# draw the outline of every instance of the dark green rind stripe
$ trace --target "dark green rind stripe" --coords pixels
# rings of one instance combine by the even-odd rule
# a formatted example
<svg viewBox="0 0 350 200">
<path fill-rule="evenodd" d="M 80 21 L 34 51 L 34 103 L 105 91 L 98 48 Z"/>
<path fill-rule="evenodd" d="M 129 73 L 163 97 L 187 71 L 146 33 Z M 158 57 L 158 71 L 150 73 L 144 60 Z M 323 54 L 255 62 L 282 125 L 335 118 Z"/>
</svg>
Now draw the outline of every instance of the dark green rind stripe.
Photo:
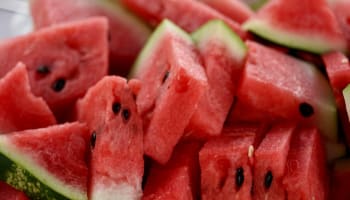
<svg viewBox="0 0 350 200">
<path fill-rule="evenodd" d="M 5 182 L 19 190 L 23 191 L 31 200 L 68 200 L 70 199 L 58 193 L 51 188 L 39 181 L 34 175 L 29 172 L 24 168 L 20 166 L 7 157 L 0 153 L 0 180 Z"/>
</svg>

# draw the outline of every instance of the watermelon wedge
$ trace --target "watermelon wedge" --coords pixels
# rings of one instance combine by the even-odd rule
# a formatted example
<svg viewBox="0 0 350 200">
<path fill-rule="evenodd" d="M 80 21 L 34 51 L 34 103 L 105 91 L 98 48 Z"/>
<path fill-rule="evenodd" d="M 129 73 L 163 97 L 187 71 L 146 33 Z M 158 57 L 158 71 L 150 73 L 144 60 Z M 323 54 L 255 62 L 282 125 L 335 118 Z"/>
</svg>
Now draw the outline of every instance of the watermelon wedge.
<svg viewBox="0 0 350 200">
<path fill-rule="evenodd" d="M 16 65 L 18 61 L 23 62 L 27 67 L 31 89 L 34 95 L 43 97 L 56 116 L 58 121 L 65 121 L 65 117 L 69 115 L 77 98 L 83 96 L 87 89 L 94 84 L 106 74 L 108 69 L 108 43 L 107 38 L 108 26 L 106 18 L 92 18 L 87 20 L 71 23 L 58 25 L 22 36 L 0 42 L 0 61 L 1 65 L 0 74 L 1 78 Z"/>
<path fill-rule="evenodd" d="M 27 196 L 22 192 L 5 183 L 5 182 L 0 181 L 0 195 L 2 199 L 3 200 L 29 200 Z"/>
<path fill-rule="evenodd" d="M 227 115 L 233 102 L 237 87 L 241 74 L 247 52 L 247 48 L 242 40 L 221 20 L 213 20 L 208 22 L 192 34 L 192 37 L 199 51 L 208 80 L 209 87 L 203 98 L 201 100 L 186 129 L 186 134 L 195 137 L 202 138 L 219 135 L 221 132 Z"/>
<path fill-rule="evenodd" d="M 64 199 L 87 200 L 87 187 L 88 170 L 85 159 L 87 152 L 88 130 L 85 125 L 78 123 L 71 123 L 69 124 L 58 125 L 40 129 L 34 129 L 0 135 L 0 179 L 5 182 L 22 191 L 31 199 Z"/>
<path fill-rule="evenodd" d="M 139 199 L 142 194 L 141 184 L 142 180 L 144 163 L 143 158 L 143 139 L 142 122 L 137 112 L 133 91 L 124 78 L 113 76 L 106 76 L 95 85 L 89 89 L 84 98 L 78 101 L 77 106 L 77 112 L 78 120 L 87 124 L 91 134 L 91 144 L 92 152 L 90 164 L 90 175 L 91 177 L 89 189 L 89 199 L 93 200 L 108 199 Z"/>
<path fill-rule="evenodd" d="M 346 51 L 347 45 L 345 38 L 337 22 L 337 21 L 326 0 L 271 0 L 261 8 L 254 17 L 253 17 L 244 23 L 243 28 L 252 32 L 270 41 L 292 48 L 308 51 L 319 54 L 335 50 Z"/>
<path fill-rule="evenodd" d="M 170 158 L 173 149 L 183 135 L 186 127 L 190 120 L 207 88 L 207 79 L 191 37 L 181 29 L 168 20 L 164 20 L 154 32 L 139 56 L 132 71 L 132 76 L 139 78 L 142 82 L 142 86 L 137 97 L 137 104 L 139 112 L 144 121 L 144 129 L 145 133 L 144 137 L 145 153 L 160 163 L 166 163 Z"/>
<path fill-rule="evenodd" d="M 332 10 L 335 15 L 339 25 L 344 34 L 347 41 L 348 47 L 349 49 L 350 47 L 350 25 L 349 21 L 350 15 L 349 11 L 350 7 L 350 2 L 347 0 L 332 0 L 334 1 L 330 1 L 330 6 Z"/>
<path fill-rule="evenodd" d="M 98 16 L 102 16 L 107 17 L 109 28 L 109 62 L 110 68 L 109 70 L 111 74 L 126 75 L 130 69 L 139 52 L 146 41 L 150 34 L 150 29 L 142 22 L 138 19 L 132 13 L 128 11 L 120 4 L 118 0 L 39 0 L 30 0 L 31 12 L 33 18 L 35 29 L 40 29 L 45 27 L 54 25 L 59 23 L 80 20 Z"/>
<path fill-rule="evenodd" d="M 37 97 L 32 94 L 31 89 L 29 85 L 29 80 L 26 67 L 23 63 L 18 63 L 14 68 L 5 75 L 0 81 L 0 133 L 6 133 L 28 129 L 40 128 L 56 124 L 56 120 L 52 112 L 49 108 L 45 101 L 41 98 Z"/>
</svg>

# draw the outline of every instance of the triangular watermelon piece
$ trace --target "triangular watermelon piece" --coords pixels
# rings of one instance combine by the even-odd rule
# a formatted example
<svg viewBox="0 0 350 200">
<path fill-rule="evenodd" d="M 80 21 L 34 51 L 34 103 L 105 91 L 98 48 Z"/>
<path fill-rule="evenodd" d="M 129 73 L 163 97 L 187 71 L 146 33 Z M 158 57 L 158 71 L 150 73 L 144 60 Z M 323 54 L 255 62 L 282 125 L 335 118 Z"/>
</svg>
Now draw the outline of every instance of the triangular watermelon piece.
<svg viewBox="0 0 350 200">
<path fill-rule="evenodd" d="M 142 121 L 138 114 L 134 97 L 133 90 L 135 83 L 131 85 L 127 83 L 126 79 L 114 76 L 106 76 L 95 85 L 89 89 L 84 98 L 78 101 L 77 106 L 77 116 L 79 121 L 87 123 L 91 134 L 91 144 L 92 152 L 90 164 L 90 177 L 91 175 L 89 197 L 92 200 L 110 199 L 112 197 L 115 199 L 139 199 L 142 194 L 141 184 L 142 180 L 144 163 L 143 158 L 143 138 Z"/>
<path fill-rule="evenodd" d="M 29 85 L 29 80 L 26 68 L 23 63 L 19 63 L 0 80 L 0 133 L 6 133 L 15 131 L 19 131 L 27 129 L 40 128 L 55 124 L 56 124 L 56 120 L 52 112 L 49 108 L 45 101 L 41 98 L 37 97 L 32 94 L 31 89 Z"/>
<path fill-rule="evenodd" d="M 153 164 L 150 170 L 150 173 L 147 180 L 144 191 L 143 200 L 151 200 L 155 199 L 162 200 L 176 199 L 187 200 L 198 199 L 200 193 L 199 188 L 200 181 L 199 178 L 199 166 L 198 153 L 201 147 L 200 142 L 189 142 L 188 141 L 179 143 L 175 148 L 171 159 L 164 165 L 156 163 Z"/>
<path fill-rule="evenodd" d="M 87 188 L 88 170 L 86 162 L 86 157 L 88 144 L 87 143 L 89 135 L 88 130 L 85 125 L 78 123 L 62 124 L 45 128 L 28 130 L 0 135 L 0 179 L 20 190 L 25 192 L 28 197 L 32 199 L 66 199 L 87 200 Z"/>
<path fill-rule="evenodd" d="M 338 22 L 347 40 L 348 48 L 350 48 L 350 22 L 349 24 L 350 14 L 349 10 L 350 8 L 350 1 L 346 0 L 329 0 L 330 4 L 330 6 L 335 15 Z"/>
<path fill-rule="evenodd" d="M 328 199 L 329 185 L 329 178 L 327 174 L 327 169 L 324 145 L 320 134 L 316 128 L 301 128 L 293 134 L 286 165 L 286 171 L 283 180 L 283 184 L 286 190 L 287 199 L 291 200 L 310 199 L 324 200 Z"/>
<path fill-rule="evenodd" d="M 30 0 L 31 11 L 35 28 L 38 29 L 45 27 L 54 25 L 59 23 L 86 19 L 95 16 L 104 16 L 108 18 L 109 30 L 109 57 L 110 73 L 121 75 L 127 75 L 127 74 L 143 45 L 146 41 L 150 34 L 150 29 L 120 4 L 118 0 L 67 0 Z"/>
<path fill-rule="evenodd" d="M 22 192 L 14 188 L 6 183 L 2 181 L 0 181 L 0 195 L 2 200 L 29 200 L 27 196 Z"/>
<path fill-rule="evenodd" d="M 37 96 L 42 96 L 57 117 L 58 121 L 65 121 L 64 117 L 69 114 L 77 98 L 83 96 L 87 89 L 94 84 L 106 74 L 108 69 L 108 40 L 107 42 L 108 26 L 106 18 L 92 18 L 87 20 L 71 23 L 54 26 L 11 39 L 5 40 L 0 43 L 0 61 L 1 65 L 0 74 L 1 78 L 16 65 L 19 60 L 26 65 L 28 71 L 30 84 L 33 93 Z"/>
<path fill-rule="evenodd" d="M 256 15 L 250 19 L 244 24 L 243 28 L 273 42 L 289 47 L 317 53 L 322 53 L 334 50 L 345 51 L 347 47 L 345 38 L 337 22 L 337 21 L 326 0 L 271 0 L 258 11 Z"/>
</svg>

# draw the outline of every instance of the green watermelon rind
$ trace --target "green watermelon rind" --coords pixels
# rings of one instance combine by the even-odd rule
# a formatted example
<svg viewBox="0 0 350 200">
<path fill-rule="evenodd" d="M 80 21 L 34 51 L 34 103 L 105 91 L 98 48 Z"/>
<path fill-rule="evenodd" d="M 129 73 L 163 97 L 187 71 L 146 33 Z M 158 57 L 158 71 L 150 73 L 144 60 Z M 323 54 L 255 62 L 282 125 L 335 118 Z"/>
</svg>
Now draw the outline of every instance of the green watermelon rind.
<svg viewBox="0 0 350 200">
<path fill-rule="evenodd" d="M 345 103 L 346 110 L 349 117 L 350 111 L 350 84 L 348 84 L 343 90 L 342 92 Z"/>
<path fill-rule="evenodd" d="M 243 60 L 246 56 L 248 50 L 246 45 L 236 33 L 232 31 L 232 30 L 224 21 L 220 20 L 211 20 L 202 26 L 191 34 L 193 40 L 198 48 L 201 49 L 207 46 L 209 42 L 214 40 L 222 43 L 229 51 L 229 55 L 233 56 L 236 60 Z"/>
<path fill-rule="evenodd" d="M 169 33 L 176 36 L 181 38 L 185 41 L 188 41 L 189 43 L 193 43 L 193 41 L 189 34 L 169 20 L 168 19 L 164 19 L 158 26 L 155 30 L 151 35 L 145 45 L 141 51 L 132 68 L 129 75 L 129 78 L 135 78 L 142 70 L 143 66 L 148 66 L 143 63 L 147 63 L 147 59 L 148 60 L 152 57 L 154 50 L 154 49 L 158 49 L 157 47 L 161 45 L 164 40 L 163 40 Z"/>
<path fill-rule="evenodd" d="M 310 33 L 308 36 L 296 33 L 290 32 L 272 24 L 265 20 L 256 18 L 252 18 L 243 24 L 242 28 L 247 31 L 250 31 L 263 38 L 273 42 L 287 47 L 306 51 L 318 54 L 322 54 L 328 52 L 336 50 L 346 52 L 347 48 L 345 40 L 332 40 L 332 38 L 323 37 L 318 34 Z"/>
<path fill-rule="evenodd" d="M 26 190 L 25 188 L 21 188 L 21 186 L 25 187 L 31 185 L 32 187 L 34 183 L 38 187 L 34 187 L 24 192 L 29 196 L 35 195 L 39 193 L 42 195 L 47 195 L 48 199 L 62 199 L 83 200 L 87 200 L 87 194 L 69 185 L 65 184 L 54 176 L 39 164 L 34 161 L 30 156 L 26 156 L 25 152 L 18 150 L 11 142 L 6 136 L 0 136 L 0 164 L 1 166 L 0 177 L 4 179 L 4 181 L 9 183 L 17 188 Z M 14 178 L 22 178 L 22 180 L 34 180 L 34 182 L 30 183 L 25 183 L 26 181 L 19 183 L 12 182 Z M 4 170 L 4 166 L 8 166 L 8 168 Z M 42 189 L 40 192 L 36 191 Z M 59 197 L 61 198 L 54 198 Z"/>
</svg>

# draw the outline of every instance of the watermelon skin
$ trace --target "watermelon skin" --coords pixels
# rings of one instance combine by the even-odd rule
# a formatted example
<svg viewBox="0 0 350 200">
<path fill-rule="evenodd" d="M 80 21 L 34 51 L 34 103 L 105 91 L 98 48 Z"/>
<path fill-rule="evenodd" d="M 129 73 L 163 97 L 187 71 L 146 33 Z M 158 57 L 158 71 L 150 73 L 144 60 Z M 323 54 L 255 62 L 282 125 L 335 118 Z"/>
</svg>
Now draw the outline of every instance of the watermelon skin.
<svg viewBox="0 0 350 200">
<path fill-rule="evenodd" d="M 199 158 L 201 171 L 201 198 L 204 200 L 215 199 L 219 200 L 234 199 L 252 199 L 251 193 L 251 189 L 253 181 L 252 167 L 253 163 L 253 153 L 254 135 L 243 132 L 239 135 L 222 136 L 210 140 L 205 143 L 199 154 Z M 244 180 L 241 186 L 237 185 L 236 178 L 237 180 L 237 170 L 241 167 L 243 171 Z"/>
<path fill-rule="evenodd" d="M 337 22 L 336 18 L 332 12 L 326 0 L 292 0 L 288 1 L 282 0 L 271 0 L 260 9 L 255 16 L 246 21 L 243 27 L 244 30 L 248 30 L 268 40 L 288 47 L 307 51 L 320 54 L 336 50 L 342 51 L 346 51 L 347 46 L 345 38 Z"/>
<path fill-rule="evenodd" d="M 286 199 L 285 192 L 282 182 L 284 174 L 285 174 L 286 162 L 290 146 L 292 135 L 296 127 L 294 124 L 279 124 L 274 126 L 273 126 L 271 130 L 267 133 L 262 141 L 254 153 L 255 157 L 254 158 L 254 186 L 253 191 L 254 199 L 260 200 L 269 199 Z M 268 172 L 272 172 L 273 178 L 271 184 L 268 188 L 265 186 L 265 182 Z"/>
<path fill-rule="evenodd" d="M 198 142 L 192 141 L 186 141 L 180 143 L 175 147 L 174 152 L 171 158 L 165 165 L 161 165 L 157 163 L 155 163 L 151 166 L 150 173 L 147 180 L 144 191 L 143 200 L 148 200 L 155 199 L 159 200 L 178 199 L 187 200 L 197 199 L 200 194 L 199 188 L 200 184 L 199 175 L 199 165 L 198 154 L 200 149 L 202 145 Z"/>
<path fill-rule="evenodd" d="M 334 199 L 341 200 L 345 200 L 350 199 L 350 192 L 348 188 L 348 186 L 350 175 L 350 163 L 349 159 L 342 159 L 336 161 L 333 168 L 332 167 L 331 178 L 332 178 L 330 183 L 331 189 L 330 196 Z"/>
<path fill-rule="evenodd" d="M 0 135 L 0 179 L 11 185 L 17 189 L 25 192 L 30 199 L 76 199 L 87 200 L 87 187 L 88 170 L 85 158 L 87 153 L 88 130 L 85 125 L 76 122 L 67 124 L 51 126 L 46 128 L 38 129 L 34 129 Z"/>
<path fill-rule="evenodd" d="M 240 28 L 239 24 L 206 5 L 201 2 L 192 0 L 183 0 L 179 1 L 171 0 L 155 0 L 151 1 L 145 0 L 120 0 L 123 4 L 135 13 L 154 26 L 158 25 L 162 20 L 167 19 L 172 21 L 187 32 L 192 32 L 210 20 L 215 19 L 220 19 L 224 21 L 242 38 L 246 38 L 246 33 Z"/>
<path fill-rule="evenodd" d="M 326 159 L 323 141 L 322 141 L 320 133 L 314 128 L 306 128 L 297 130 L 292 138 L 292 139 L 286 165 L 286 172 L 283 180 L 283 184 L 286 190 L 287 198 L 291 200 L 308 199 L 319 199 L 317 200 L 327 199 L 329 191 L 329 180 L 327 172 Z"/>
<path fill-rule="evenodd" d="M 336 105 L 331 87 L 325 77 L 312 65 L 269 48 L 260 44 L 250 41 L 246 42 L 249 50 L 246 63 L 242 75 L 241 81 L 238 87 L 237 96 L 237 100 L 231 113 L 228 120 L 232 122 L 237 121 L 265 122 L 269 123 L 287 120 L 297 121 L 304 124 L 311 124 L 318 127 L 326 138 L 331 141 L 337 142 L 337 114 Z M 313 108 L 313 114 L 304 116 L 300 108 L 304 102 L 308 104 Z"/>
<path fill-rule="evenodd" d="M 108 18 L 109 32 L 109 56 L 110 74 L 116 74 L 124 76 L 127 74 L 142 47 L 151 33 L 151 30 L 131 13 L 124 8 L 118 1 L 104 0 L 77 0 L 73 1 L 69 0 L 31 0 L 31 12 L 36 30 L 59 23 L 85 19 L 90 17 L 103 16 Z"/>
<path fill-rule="evenodd" d="M 183 135 L 185 129 L 199 102 L 208 86 L 207 79 L 194 45 L 189 35 L 171 22 L 165 19 L 159 26 L 150 38 L 148 42 L 142 51 L 132 71 L 133 76 L 138 78 L 142 81 L 142 86 L 137 97 L 138 110 L 144 121 L 144 140 L 145 154 L 151 157 L 158 162 L 164 164 L 170 159 L 173 149 Z"/>
<path fill-rule="evenodd" d="M 17 190 L 4 182 L 0 181 L 0 195 L 2 199 L 3 200 L 29 200 L 27 196 L 22 192 Z"/>
<path fill-rule="evenodd" d="M 0 51 L 3 52 L 0 56 L 0 62 L 2 67 L 0 71 L 0 77 L 2 77 L 8 72 L 20 61 L 26 65 L 28 72 L 31 89 L 34 95 L 43 97 L 59 121 L 65 121 L 65 117 L 70 114 L 69 111 L 73 109 L 76 99 L 83 96 L 87 89 L 94 84 L 106 74 L 108 69 L 108 45 L 107 36 L 108 26 L 106 18 L 92 18 L 87 20 L 71 23 L 59 25 L 7 40 L 0 42 Z M 56 86 L 62 78 L 65 82 L 63 88 Z M 50 72 L 39 72 L 43 67 Z M 54 88 L 58 87 L 59 90 L 54 90 Z"/>
<path fill-rule="evenodd" d="M 41 98 L 37 97 L 32 94 L 31 89 L 29 85 L 29 80 L 26 67 L 23 63 L 18 63 L 15 67 L 4 76 L 0 81 L 0 125 L 1 123 L 0 130 L 1 133 L 7 133 L 11 132 L 44 127 L 56 124 L 56 120 L 52 112 L 49 108 L 45 101 Z"/>
<path fill-rule="evenodd" d="M 78 101 L 77 106 L 77 116 L 78 120 L 87 124 L 91 134 L 96 133 L 96 140 L 94 145 L 92 145 L 92 152 L 90 164 L 90 175 L 91 177 L 89 189 L 89 199 L 140 199 L 142 192 L 141 185 L 144 165 L 143 156 L 143 140 L 142 121 L 138 114 L 133 92 L 125 79 L 117 76 L 106 76 L 94 86 L 89 89 L 84 98 Z M 117 103 L 119 104 L 119 111 L 113 110 L 113 106 Z M 126 110 L 129 114 L 129 118 L 124 118 Z"/>
<path fill-rule="evenodd" d="M 247 52 L 247 48 L 241 39 L 221 20 L 211 20 L 201 27 L 196 32 L 192 33 L 192 37 L 195 42 L 201 56 L 208 80 L 209 88 L 201 100 L 186 129 L 186 134 L 192 137 L 203 138 L 220 135 L 226 118 L 234 99 L 236 92 L 238 83 L 242 70 Z"/>
</svg>

